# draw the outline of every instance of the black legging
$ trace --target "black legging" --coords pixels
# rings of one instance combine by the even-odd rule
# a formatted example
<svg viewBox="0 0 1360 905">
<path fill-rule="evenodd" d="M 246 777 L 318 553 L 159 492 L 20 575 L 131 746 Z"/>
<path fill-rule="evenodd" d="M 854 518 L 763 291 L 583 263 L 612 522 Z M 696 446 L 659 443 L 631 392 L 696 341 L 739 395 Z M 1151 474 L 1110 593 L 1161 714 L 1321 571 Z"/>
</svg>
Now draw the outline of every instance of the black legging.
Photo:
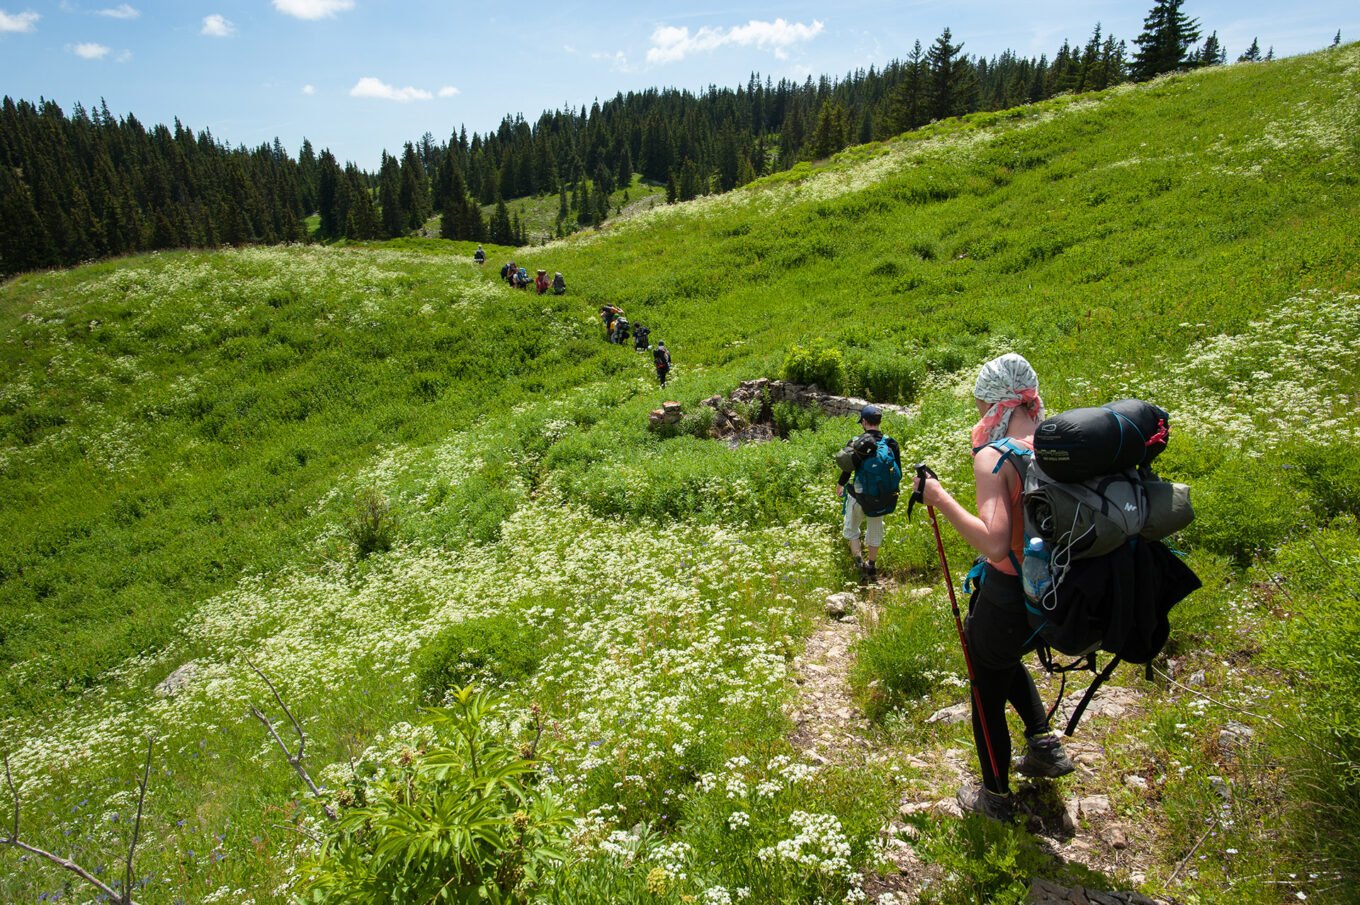
<svg viewBox="0 0 1360 905">
<path fill-rule="evenodd" d="M 1011 745 L 1005 714 L 1005 703 L 1010 702 L 1024 723 L 1026 735 L 1033 736 L 1049 731 L 1046 711 L 1031 676 L 1020 659 L 1037 646 L 1025 614 L 1023 592 L 1019 577 L 1001 572 L 988 564 L 981 587 L 970 604 L 970 612 L 965 627 L 979 697 L 1000 775 L 993 774 L 976 700 L 973 707 L 972 726 L 985 788 L 995 793 L 1008 794 Z"/>
</svg>

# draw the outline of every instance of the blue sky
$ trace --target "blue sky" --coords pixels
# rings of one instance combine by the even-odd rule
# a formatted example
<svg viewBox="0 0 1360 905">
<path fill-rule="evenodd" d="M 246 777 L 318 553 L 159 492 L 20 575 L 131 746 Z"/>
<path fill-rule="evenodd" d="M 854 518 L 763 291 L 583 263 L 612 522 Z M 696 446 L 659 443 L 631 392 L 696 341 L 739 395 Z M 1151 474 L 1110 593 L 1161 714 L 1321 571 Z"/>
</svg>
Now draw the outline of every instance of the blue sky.
<svg viewBox="0 0 1360 905">
<path fill-rule="evenodd" d="M 376 169 L 382 149 L 394 152 L 429 131 L 442 141 L 464 123 L 470 132 L 490 132 L 507 112 L 533 119 L 545 108 L 576 107 L 632 89 L 670 86 L 694 90 L 743 83 L 752 71 L 775 78 L 835 75 L 904 57 L 918 37 L 927 46 L 947 25 L 968 54 L 992 55 L 1008 48 L 1025 55 L 1052 54 L 1065 38 L 1083 44 L 1096 23 L 1131 45 L 1153 0 L 1037 3 L 849 0 L 837 2 L 742 2 L 686 7 L 646 0 L 585 4 L 531 1 L 507 5 L 428 0 L 223 0 L 208 3 L 164 0 L 0 0 L 0 94 L 31 100 L 48 97 L 69 112 L 75 102 L 95 107 L 103 97 L 116 117 L 131 113 L 145 124 L 181 122 L 195 130 L 210 129 L 220 141 L 253 146 L 278 137 L 294 155 L 304 137 L 367 169 Z M 1218 34 L 1233 59 L 1256 37 L 1282 56 L 1320 49 L 1340 30 L 1344 42 L 1360 39 L 1360 4 L 1352 0 L 1282 3 L 1277 0 L 1186 0 L 1184 11 Z"/>
</svg>

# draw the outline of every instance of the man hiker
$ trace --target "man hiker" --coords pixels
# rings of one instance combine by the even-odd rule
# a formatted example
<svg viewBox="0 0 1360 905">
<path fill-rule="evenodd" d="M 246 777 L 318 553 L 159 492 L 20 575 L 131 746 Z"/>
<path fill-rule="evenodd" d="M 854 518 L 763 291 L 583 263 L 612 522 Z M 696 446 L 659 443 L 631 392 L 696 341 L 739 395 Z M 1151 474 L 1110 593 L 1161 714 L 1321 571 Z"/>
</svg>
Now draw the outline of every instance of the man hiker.
<svg viewBox="0 0 1360 905">
<path fill-rule="evenodd" d="M 837 496 L 843 500 L 843 536 L 847 540 L 862 580 L 871 582 L 877 579 L 876 558 L 884 536 L 884 516 L 894 510 L 902 473 L 900 448 L 895 440 L 884 436 L 880 429 L 882 415 L 879 407 L 870 404 L 860 411 L 860 424 L 864 433 L 847 444 L 848 456 L 838 454 L 837 458 L 842 464 L 842 471 L 837 482 Z M 861 522 L 865 526 L 861 542 Z"/>
<path fill-rule="evenodd" d="M 650 350 L 650 343 L 649 339 L 650 329 L 642 324 L 637 324 L 633 331 L 635 351 L 644 352 Z"/>
<path fill-rule="evenodd" d="M 554 295 L 563 295 L 566 291 L 566 284 L 562 272 L 555 272 L 552 284 L 552 290 Z"/>
<path fill-rule="evenodd" d="M 473 255 L 475 263 L 480 266 L 484 264 L 486 259 L 486 255 L 482 246 L 478 245 Z"/>
<path fill-rule="evenodd" d="M 610 305 L 605 305 L 600 308 L 600 313 L 604 327 L 606 340 L 612 342 L 614 321 L 616 317 L 623 314 L 622 309 L 616 306 Z"/>
<path fill-rule="evenodd" d="M 653 352 L 654 364 L 660 386 L 666 386 L 668 374 L 671 367 L 671 356 L 664 342 L 659 342 Z"/>
<path fill-rule="evenodd" d="M 1017 468 L 1003 467 L 1003 454 L 995 444 L 1003 439 L 1032 450 L 1035 430 L 1043 416 L 1036 373 L 1023 357 L 1012 352 L 984 364 L 973 391 L 980 419 L 972 429 L 973 465 L 978 515 L 969 512 L 931 476 L 917 478 L 916 498 L 939 511 L 971 546 L 987 557 L 983 577 L 971 603 L 964 631 L 974 679 L 972 726 L 982 774 L 982 784 L 967 783 L 956 795 L 962 809 L 1007 821 L 1015 810 L 1009 784 L 1011 742 L 1004 709 L 1008 701 L 1023 721 L 1027 749 L 1017 768 L 1024 775 L 1054 778 L 1071 773 L 1075 767 L 1050 729 L 1047 713 L 1021 657 L 1037 647 L 1038 640 L 1026 616 L 1026 599 L 1016 565 L 1022 561 L 1025 541 L 1022 485 Z"/>
</svg>

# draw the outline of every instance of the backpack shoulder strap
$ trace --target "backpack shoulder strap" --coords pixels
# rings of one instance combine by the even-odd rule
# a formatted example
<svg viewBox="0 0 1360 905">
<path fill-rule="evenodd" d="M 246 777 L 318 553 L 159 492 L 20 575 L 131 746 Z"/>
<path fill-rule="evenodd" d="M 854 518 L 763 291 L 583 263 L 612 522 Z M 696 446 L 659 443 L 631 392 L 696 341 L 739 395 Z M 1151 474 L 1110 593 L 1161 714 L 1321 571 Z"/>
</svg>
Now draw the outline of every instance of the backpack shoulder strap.
<svg viewBox="0 0 1360 905">
<path fill-rule="evenodd" d="M 1032 460 L 1033 450 L 1015 441 L 1011 438 L 1008 437 L 992 441 L 972 449 L 975 456 L 984 449 L 989 448 L 995 449 L 1001 454 L 993 470 L 993 474 L 998 473 L 1006 462 L 1010 461 L 1023 479 L 1028 463 Z"/>
</svg>

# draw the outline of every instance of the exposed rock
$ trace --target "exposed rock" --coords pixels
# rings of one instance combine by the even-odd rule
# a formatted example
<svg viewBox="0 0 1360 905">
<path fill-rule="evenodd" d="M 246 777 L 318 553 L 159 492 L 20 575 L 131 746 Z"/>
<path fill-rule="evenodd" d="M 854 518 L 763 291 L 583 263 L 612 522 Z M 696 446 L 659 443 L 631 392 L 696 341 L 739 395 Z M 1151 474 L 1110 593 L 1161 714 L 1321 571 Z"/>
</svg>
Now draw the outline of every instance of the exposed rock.
<svg viewBox="0 0 1360 905">
<path fill-rule="evenodd" d="M 1127 836 L 1122 828 L 1117 825 L 1111 825 L 1104 830 L 1101 834 L 1101 838 L 1112 848 L 1116 850 L 1122 850 L 1128 848 L 1128 841 Z"/>
<path fill-rule="evenodd" d="M 1108 814 L 1112 811 L 1108 795 L 1094 795 L 1078 799 L 1077 802 L 1079 811 L 1082 816 L 1092 816 Z"/>
<path fill-rule="evenodd" d="M 1036 878 L 1031 883 L 1027 901 L 1032 905 L 1160 905 L 1159 900 L 1152 899 L 1135 892 L 1101 892 L 1078 887 L 1064 887 L 1046 880 Z"/>
<path fill-rule="evenodd" d="M 829 596 L 826 600 L 826 610 L 827 616 L 833 619 L 842 619 L 854 611 L 856 603 L 855 595 L 850 592 L 840 592 Z"/>
<path fill-rule="evenodd" d="M 1084 713 L 1083 720 L 1089 720 L 1095 718 L 1118 718 L 1123 716 L 1131 709 L 1136 707 L 1141 701 L 1141 694 L 1131 689 L 1106 683 L 1098 689 Z M 1075 710 L 1085 692 L 1084 689 L 1072 693 L 1063 699 L 1063 708 L 1068 715 Z"/>
<path fill-rule="evenodd" d="M 1125 785 L 1133 789 L 1141 791 L 1145 791 L 1150 787 L 1147 781 L 1144 777 L 1134 774 L 1124 776 L 1124 781 Z"/>
<path fill-rule="evenodd" d="M 154 693 L 162 697 L 173 697 L 186 688 L 192 681 L 197 671 L 198 666 L 196 661 L 189 661 L 180 666 L 155 687 Z"/>
<path fill-rule="evenodd" d="M 1231 782 L 1217 775 L 1208 777 L 1212 790 L 1225 802 L 1230 802 L 1233 796 Z"/>
<path fill-rule="evenodd" d="M 1192 686 L 1198 686 L 1203 687 L 1206 683 L 1206 675 L 1204 670 L 1199 670 L 1192 674 L 1187 683 Z"/>
<path fill-rule="evenodd" d="M 1250 741 L 1254 736 L 1254 731 L 1251 727 L 1236 721 L 1230 721 L 1224 729 L 1220 731 L 1218 738 L 1219 749 L 1225 755 L 1230 757 L 1238 754 Z"/>
<path fill-rule="evenodd" d="M 926 719 L 926 723 L 943 722 L 947 724 L 962 723 L 970 718 L 969 704 L 965 701 L 955 705 L 938 710 Z"/>
<path fill-rule="evenodd" d="M 1081 817 L 1091 818 L 1097 816 L 1107 815 L 1112 812 L 1108 795 L 1095 795 L 1071 800 L 1066 803 L 1062 820 L 1064 830 L 1072 834 L 1077 831 Z"/>
</svg>

